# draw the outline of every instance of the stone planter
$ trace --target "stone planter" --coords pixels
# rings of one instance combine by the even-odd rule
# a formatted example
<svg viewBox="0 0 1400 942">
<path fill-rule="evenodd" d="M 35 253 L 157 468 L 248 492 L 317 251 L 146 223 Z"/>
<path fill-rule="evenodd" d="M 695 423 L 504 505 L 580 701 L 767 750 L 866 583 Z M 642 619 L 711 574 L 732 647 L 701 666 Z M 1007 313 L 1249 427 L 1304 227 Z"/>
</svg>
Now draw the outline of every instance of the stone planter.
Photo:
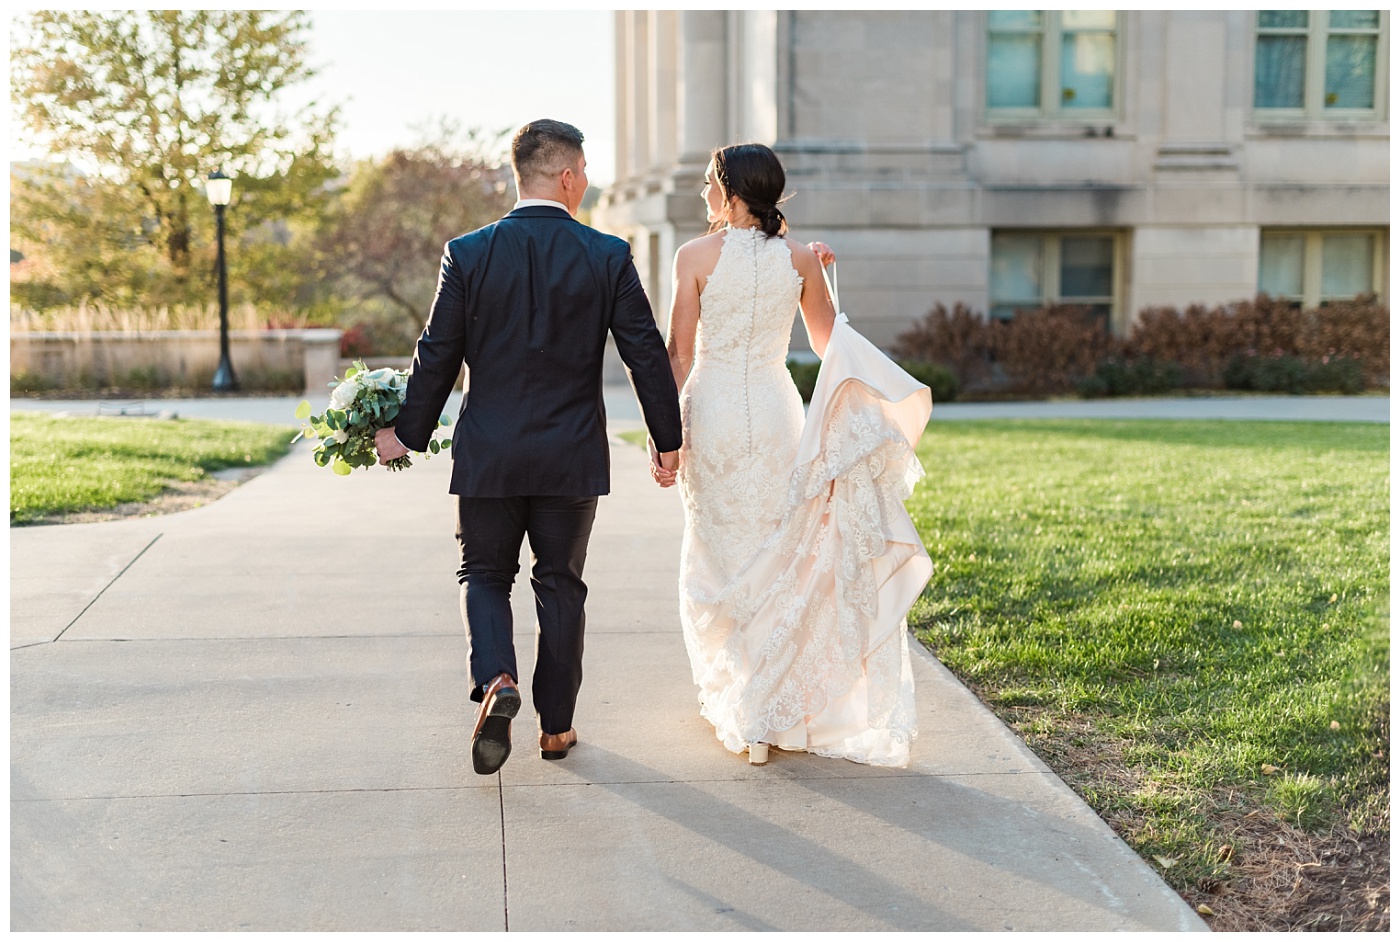
<svg viewBox="0 0 1400 942">
<path fill-rule="evenodd" d="M 11 334 L 11 374 L 40 388 L 66 389 L 117 387 L 154 389 L 174 387 L 197 389 L 209 388 L 219 360 L 219 334 L 217 330 L 190 331 L 107 332 L 20 332 Z M 335 327 L 293 330 L 230 330 L 230 358 L 241 387 L 247 390 L 303 388 L 318 394 L 338 367 L 341 330 Z"/>
</svg>

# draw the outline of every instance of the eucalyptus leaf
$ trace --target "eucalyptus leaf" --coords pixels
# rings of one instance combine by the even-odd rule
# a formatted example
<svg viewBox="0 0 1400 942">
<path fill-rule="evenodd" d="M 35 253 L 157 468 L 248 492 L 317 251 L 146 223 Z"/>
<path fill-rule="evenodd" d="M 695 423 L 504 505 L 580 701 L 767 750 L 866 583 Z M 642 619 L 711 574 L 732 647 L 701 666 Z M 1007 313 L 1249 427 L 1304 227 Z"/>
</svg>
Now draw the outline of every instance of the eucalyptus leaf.
<svg viewBox="0 0 1400 942">
<path fill-rule="evenodd" d="M 429 447 L 430 452 L 435 455 L 439 453 L 441 447 L 437 440 L 430 440 Z"/>
<path fill-rule="evenodd" d="M 350 474 L 352 470 L 351 466 L 338 456 L 332 466 L 334 473 L 342 476 Z"/>
<path fill-rule="evenodd" d="M 309 400 L 302 400 L 296 409 L 294 414 L 297 419 L 304 420 L 310 417 L 312 408 Z"/>
</svg>

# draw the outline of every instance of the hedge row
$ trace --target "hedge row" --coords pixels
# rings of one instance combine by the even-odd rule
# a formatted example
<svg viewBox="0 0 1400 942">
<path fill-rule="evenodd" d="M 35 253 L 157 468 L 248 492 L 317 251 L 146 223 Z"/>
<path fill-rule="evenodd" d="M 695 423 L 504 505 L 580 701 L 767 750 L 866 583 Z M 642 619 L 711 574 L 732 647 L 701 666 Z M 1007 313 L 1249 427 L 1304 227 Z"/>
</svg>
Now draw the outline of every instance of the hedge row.
<svg viewBox="0 0 1400 942">
<path fill-rule="evenodd" d="M 1085 309 L 1061 304 L 1022 312 L 1009 321 L 989 320 L 960 304 L 950 310 L 941 303 L 898 340 L 893 353 L 901 359 L 945 366 L 963 398 L 1077 393 L 1086 396 L 1158 393 L 1178 388 L 1235 389 L 1298 393 L 1312 391 L 1356 392 L 1389 386 L 1389 309 L 1368 295 L 1306 311 L 1262 295 L 1254 300 L 1213 307 L 1197 305 L 1181 310 L 1158 307 L 1143 310 L 1126 337 L 1115 337 Z"/>
</svg>

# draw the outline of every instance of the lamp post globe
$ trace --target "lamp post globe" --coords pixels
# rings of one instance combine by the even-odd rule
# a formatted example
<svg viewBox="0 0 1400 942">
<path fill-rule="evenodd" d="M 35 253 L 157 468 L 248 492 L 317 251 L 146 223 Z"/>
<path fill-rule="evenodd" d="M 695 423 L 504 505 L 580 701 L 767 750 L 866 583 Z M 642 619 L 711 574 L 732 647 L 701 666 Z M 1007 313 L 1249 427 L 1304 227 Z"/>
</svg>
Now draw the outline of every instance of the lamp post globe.
<svg viewBox="0 0 1400 942">
<path fill-rule="evenodd" d="M 220 360 L 211 386 L 215 392 L 228 392 L 237 391 L 238 383 L 233 370 L 229 353 L 227 277 L 226 273 L 224 212 L 231 199 L 233 181 L 217 169 L 207 177 L 206 194 L 216 213 L 217 229 L 217 264 L 220 322 Z"/>
</svg>

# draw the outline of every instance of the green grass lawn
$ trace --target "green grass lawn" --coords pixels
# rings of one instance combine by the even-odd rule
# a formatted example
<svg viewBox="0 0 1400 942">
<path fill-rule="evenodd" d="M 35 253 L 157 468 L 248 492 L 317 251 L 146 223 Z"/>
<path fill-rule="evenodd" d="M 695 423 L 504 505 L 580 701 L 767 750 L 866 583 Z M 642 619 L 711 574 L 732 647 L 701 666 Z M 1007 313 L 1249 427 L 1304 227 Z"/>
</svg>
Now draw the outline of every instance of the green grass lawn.
<svg viewBox="0 0 1400 942">
<path fill-rule="evenodd" d="M 935 564 L 935 575 L 909 617 L 917 634 L 1178 889 L 1228 887 L 1236 857 L 1231 836 L 1271 819 L 1314 834 L 1339 828 L 1388 833 L 1389 633 L 1389 427 L 1356 424 L 1131 421 L 988 421 L 933 424 L 918 448 L 927 475 L 908 504 Z"/>
<path fill-rule="evenodd" d="M 77 511 L 110 509 L 121 503 L 150 500 L 174 482 L 197 481 L 216 469 L 262 465 L 286 453 L 295 430 L 253 423 L 198 420 L 165 421 L 146 418 L 55 418 L 42 413 L 11 411 L 11 466 L 10 523 L 21 524 L 51 515 Z"/>
</svg>

